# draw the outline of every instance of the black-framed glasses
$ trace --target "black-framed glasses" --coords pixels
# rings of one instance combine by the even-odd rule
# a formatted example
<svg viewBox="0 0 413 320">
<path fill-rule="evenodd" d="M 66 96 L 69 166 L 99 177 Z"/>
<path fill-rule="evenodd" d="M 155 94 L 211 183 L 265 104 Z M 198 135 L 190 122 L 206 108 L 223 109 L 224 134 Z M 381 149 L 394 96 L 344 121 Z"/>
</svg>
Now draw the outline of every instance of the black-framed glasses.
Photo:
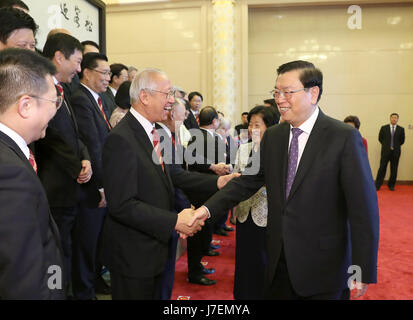
<svg viewBox="0 0 413 320">
<path fill-rule="evenodd" d="M 279 97 L 284 96 L 288 101 L 292 96 L 293 94 L 304 90 L 306 90 L 309 88 L 299 88 L 301 89 L 287 91 L 285 90 L 281 90 L 275 89 L 269 92 L 275 99 L 281 98 Z"/>
<path fill-rule="evenodd" d="M 57 111 L 62 105 L 63 101 L 63 97 L 61 96 L 57 96 L 57 98 L 58 99 L 54 100 L 49 99 L 36 96 L 29 96 L 33 98 L 47 101 L 52 102 L 55 104 Z"/>
<path fill-rule="evenodd" d="M 102 71 L 95 69 L 89 69 L 91 70 L 99 73 L 105 76 L 109 76 L 110 77 L 112 76 L 112 72 L 110 71 Z"/>
<path fill-rule="evenodd" d="M 167 98 L 167 100 L 171 98 L 172 97 L 176 98 L 175 97 L 175 95 L 176 91 L 172 90 L 171 90 L 167 92 L 165 92 L 153 89 L 146 89 L 148 90 L 157 92 L 165 94 Z"/>
</svg>

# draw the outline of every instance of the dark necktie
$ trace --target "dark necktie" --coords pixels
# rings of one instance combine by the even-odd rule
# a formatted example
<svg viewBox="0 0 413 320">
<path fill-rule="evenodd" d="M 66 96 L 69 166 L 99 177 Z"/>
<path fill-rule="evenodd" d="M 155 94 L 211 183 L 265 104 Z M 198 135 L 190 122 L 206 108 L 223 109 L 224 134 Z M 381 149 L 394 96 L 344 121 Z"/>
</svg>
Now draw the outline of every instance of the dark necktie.
<svg viewBox="0 0 413 320">
<path fill-rule="evenodd" d="M 289 194 L 291 190 L 291 188 L 295 178 L 298 160 L 298 138 L 303 132 L 301 129 L 297 128 L 292 128 L 292 134 L 293 134 L 290 146 L 290 148 L 288 156 L 288 169 L 287 173 L 286 190 L 286 199 L 288 199 Z"/>
<path fill-rule="evenodd" d="M 393 151 L 394 148 L 394 138 L 395 128 L 396 127 L 392 126 L 391 133 L 391 142 L 390 146 Z"/>
<path fill-rule="evenodd" d="M 31 165 L 36 173 L 37 175 L 37 166 L 34 155 L 31 149 L 29 149 L 30 154 L 29 159 L 29 161 Z"/>
<path fill-rule="evenodd" d="M 164 171 L 164 166 L 163 159 L 161 151 L 159 141 L 160 143 L 160 139 L 157 131 L 154 127 L 151 133 L 152 133 L 152 138 L 154 149 L 157 155 L 158 159 L 163 171 Z"/>
<path fill-rule="evenodd" d="M 111 129 L 111 127 L 108 121 L 105 113 L 103 107 L 101 98 L 99 96 L 98 101 L 99 108 L 106 123 L 109 129 L 110 131 Z"/>
</svg>

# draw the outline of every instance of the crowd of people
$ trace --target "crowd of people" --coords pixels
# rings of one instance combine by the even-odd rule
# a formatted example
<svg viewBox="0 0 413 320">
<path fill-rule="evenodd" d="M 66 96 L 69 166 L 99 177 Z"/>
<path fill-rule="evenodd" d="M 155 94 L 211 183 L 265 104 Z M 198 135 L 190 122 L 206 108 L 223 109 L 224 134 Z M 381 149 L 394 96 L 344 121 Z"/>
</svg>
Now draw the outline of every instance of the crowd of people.
<svg viewBox="0 0 413 320">
<path fill-rule="evenodd" d="M 398 114 L 391 114 L 391 125 L 381 127 L 379 139 L 383 146 L 380 168 L 374 183 L 367 155 L 367 141 L 351 125 L 359 130 L 360 122 L 356 116 L 348 116 L 343 122 L 332 119 L 322 112 L 318 105 L 323 89 L 322 72 L 310 62 L 295 61 L 279 66 L 272 97 L 241 115 L 242 122 L 232 131 L 232 124 L 218 108 L 203 105 L 203 94 L 195 91 L 188 94 L 182 88 L 172 85 L 166 72 L 152 68 L 141 70 L 118 63 L 112 64 L 93 41 L 81 42 L 64 29 L 52 30 L 41 51 L 35 47 L 36 24 L 22 1 L 2 0 L 0 8 L 0 201 L 0 299 L 96 299 L 96 293 L 111 294 L 113 299 L 170 299 L 174 283 L 175 261 L 179 236 L 187 241 L 189 282 L 198 285 L 215 285 L 216 281 L 208 278 L 216 269 L 202 266 L 201 257 L 219 255 L 219 246 L 212 244 L 212 234 L 226 235 L 234 229 L 226 224 L 230 213 L 232 223 L 237 224 L 234 299 L 349 299 L 348 266 L 357 265 L 362 272 L 355 283 L 359 297 L 377 277 L 378 221 L 377 191 L 382 185 L 387 164 L 391 163 L 390 189 L 394 191 L 400 147 L 404 142 L 404 129 L 397 125 Z M 101 277 L 108 269 L 110 276 L 110 285 Z"/>
</svg>

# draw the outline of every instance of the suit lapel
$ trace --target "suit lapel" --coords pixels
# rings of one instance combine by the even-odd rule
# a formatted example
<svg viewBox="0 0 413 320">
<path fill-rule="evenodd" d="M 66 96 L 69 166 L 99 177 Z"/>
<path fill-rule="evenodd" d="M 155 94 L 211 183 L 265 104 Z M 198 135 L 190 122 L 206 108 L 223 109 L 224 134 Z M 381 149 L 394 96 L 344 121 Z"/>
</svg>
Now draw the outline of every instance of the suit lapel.
<svg viewBox="0 0 413 320">
<path fill-rule="evenodd" d="M 0 130 L 0 138 L 22 161 L 30 170 L 30 171 L 37 179 L 37 175 L 30 163 L 28 159 L 26 157 L 23 152 L 13 140 L 8 136 L 2 132 Z"/>
<path fill-rule="evenodd" d="M 125 116 L 131 128 L 134 132 L 138 142 L 142 145 L 145 152 L 150 159 L 151 162 L 153 162 L 152 154 L 154 150 L 153 146 L 146 133 L 144 129 L 137 119 L 129 112 Z M 156 170 L 159 176 L 169 191 L 171 188 L 171 184 L 170 184 L 166 173 L 162 169 L 161 165 L 154 164 Z M 166 167 L 165 165 L 165 170 L 167 170 Z"/>
<path fill-rule="evenodd" d="M 82 85 L 80 85 L 80 87 L 86 95 L 92 104 L 95 110 L 98 114 L 99 119 L 103 122 L 104 126 L 107 128 L 108 126 L 105 120 L 97 103 L 95 99 L 91 93 L 90 94 L 89 90 Z M 99 95 L 102 101 L 102 107 L 103 105 L 103 100 L 101 96 Z M 108 130 L 109 132 L 109 127 Z"/>
<path fill-rule="evenodd" d="M 326 135 L 324 134 L 325 126 L 325 121 L 324 123 L 325 116 L 320 109 L 318 117 L 311 132 L 302 155 L 297 171 L 287 202 L 293 195 L 302 182 L 305 176 L 309 171 L 314 163 L 317 155 L 325 145 L 325 141 Z M 284 186 L 285 189 L 285 183 Z"/>
</svg>

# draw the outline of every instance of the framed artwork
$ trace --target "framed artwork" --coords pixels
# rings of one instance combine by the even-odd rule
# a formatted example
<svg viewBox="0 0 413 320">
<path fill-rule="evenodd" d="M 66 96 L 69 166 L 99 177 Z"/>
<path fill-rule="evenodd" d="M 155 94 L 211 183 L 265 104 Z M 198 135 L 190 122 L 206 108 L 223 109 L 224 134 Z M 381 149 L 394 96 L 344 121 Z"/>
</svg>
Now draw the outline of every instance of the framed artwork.
<svg viewBox="0 0 413 320">
<path fill-rule="evenodd" d="M 99 44 L 102 53 L 106 53 L 106 5 L 100 0 L 24 0 L 30 9 L 30 14 L 39 26 L 38 32 L 36 36 L 37 44 L 37 48 L 41 50 L 46 42 L 47 35 L 51 29 L 62 28 L 66 29 L 75 37 L 81 41 L 91 40 Z"/>
</svg>

